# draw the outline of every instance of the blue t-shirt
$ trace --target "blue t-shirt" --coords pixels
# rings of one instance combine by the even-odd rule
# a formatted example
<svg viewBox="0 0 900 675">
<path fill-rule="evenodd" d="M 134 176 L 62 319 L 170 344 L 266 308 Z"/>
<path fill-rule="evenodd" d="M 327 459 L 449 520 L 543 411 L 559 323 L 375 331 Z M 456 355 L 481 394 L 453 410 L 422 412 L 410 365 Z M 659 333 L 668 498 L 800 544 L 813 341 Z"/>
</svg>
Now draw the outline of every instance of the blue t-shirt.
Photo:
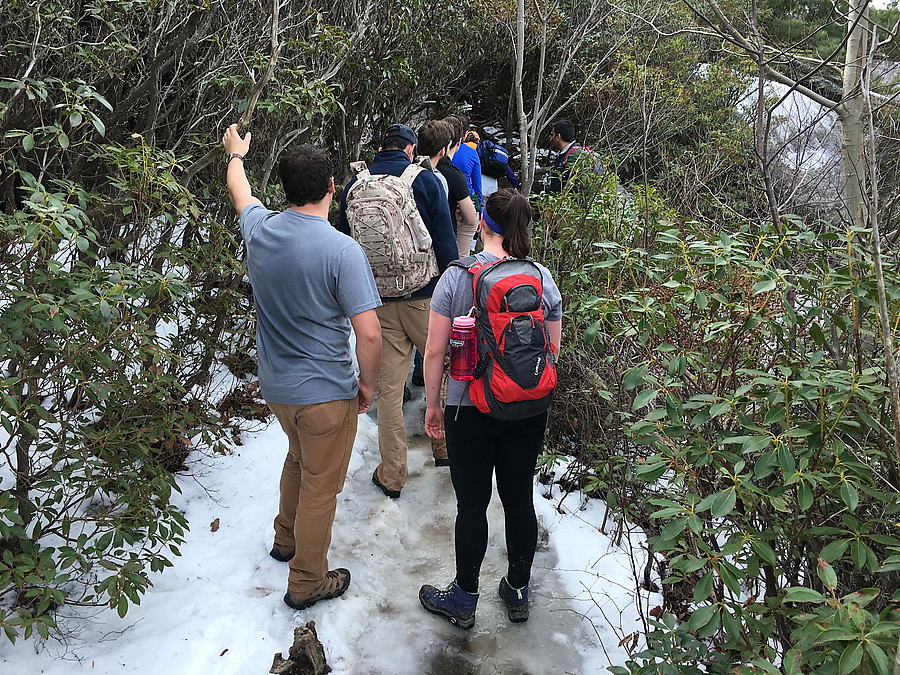
<svg viewBox="0 0 900 675">
<path fill-rule="evenodd" d="M 451 265 L 440 278 L 435 288 L 431 301 L 431 309 L 437 313 L 450 319 L 467 314 L 474 304 L 473 277 L 465 268 Z M 562 317 L 562 300 L 561 295 L 548 269 L 543 265 L 536 263 L 542 275 L 542 305 L 545 321 L 559 321 Z M 466 383 L 448 377 L 446 401 L 447 405 L 473 405 L 466 389 Z M 474 256 L 478 262 L 493 262 L 500 258 L 490 253 L 480 252 Z"/>
<path fill-rule="evenodd" d="M 245 207 L 240 216 L 240 229 L 246 244 L 249 277 L 253 287 L 257 318 L 257 342 L 260 390 L 266 400 L 282 404 L 301 405 L 354 398 L 358 390 L 349 344 L 351 328 L 349 318 L 381 304 L 368 261 L 359 245 L 351 238 L 337 231 L 324 218 L 303 214 L 293 209 L 275 213 L 256 203 Z"/>
</svg>

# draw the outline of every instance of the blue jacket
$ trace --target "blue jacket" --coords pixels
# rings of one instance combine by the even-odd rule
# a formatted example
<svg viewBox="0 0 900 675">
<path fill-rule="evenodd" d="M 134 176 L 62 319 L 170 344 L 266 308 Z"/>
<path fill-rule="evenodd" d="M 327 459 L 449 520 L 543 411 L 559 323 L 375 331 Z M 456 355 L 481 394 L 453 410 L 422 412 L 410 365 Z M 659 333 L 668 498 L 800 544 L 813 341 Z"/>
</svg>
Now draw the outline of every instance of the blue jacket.
<svg viewBox="0 0 900 675">
<path fill-rule="evenodd" d="M 419 173 L 413 184 L 413 194 L 424 223 L 431 236 L 439 271 L 443 273 L 451 261 L 458 258 L 458 249 L 447 198 L 439 179 L 430 171 L 425 170 Z M 385 174 L 400 176 L 411 163 L 407 155 L 399 149 L 377 152 L 369 169 L 371 174 Z M 350 235 L 350 229 L 346 214 L 346 198 L 350 188 L 356 180 L 355 176 L 344 187 L 342 193 L 337 228 L 341 232 Z M 426 286 L 412 294 L 412 298 L 430 297 L 440 276 L 435 276 Z"/>
<path fill-rule="evenodd" d="M 476 209 L 483 204 L 481 174 L 481 163 L 476 150 L 467 144 L 462 143 L 452 159 L 453 164 L 459 168 L 466 178 L 471 195 L 472 194 Z"/>
</svg>

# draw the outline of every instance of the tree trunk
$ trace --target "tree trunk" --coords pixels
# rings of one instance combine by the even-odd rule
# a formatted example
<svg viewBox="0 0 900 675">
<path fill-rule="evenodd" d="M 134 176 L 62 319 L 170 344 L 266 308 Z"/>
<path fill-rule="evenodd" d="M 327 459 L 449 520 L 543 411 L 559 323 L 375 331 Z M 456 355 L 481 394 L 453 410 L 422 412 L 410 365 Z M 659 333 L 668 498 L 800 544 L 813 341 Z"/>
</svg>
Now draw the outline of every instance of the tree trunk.
<svg viewBox="0 0 900 675">
<path fill-rule="evenodd" d="M 843 100 L 836 109 L 841 123 L 842 133 L 843 205 L 842 212 L 848 225 L 861 228 L 866 226 L 868 220 L 867 189 L 867 180 L 864 133 L 868 114 L 862 89 L 863 72 L 867 56 L 868 28 L 866 0 L 851 0 L 848 16 L 849 36 L 847 42 L 845 62 L 843 73 Z"/>
<path fill-rule="evenodd" d="M 516 106 L 519 127 L 520 153 L 522 158 L 521 175 L 521 192 L 526 195 L 530 193 L 534 177 L 534 163 L 531 158 L 528 128 L 528 122 L 524 108 L 523 82 L 524 74 L 525 28 L 525 0 L 518 0 L 517 5 L 516 28 L 516 37 L 514 53 L 515 59 Z"/>
</svg>

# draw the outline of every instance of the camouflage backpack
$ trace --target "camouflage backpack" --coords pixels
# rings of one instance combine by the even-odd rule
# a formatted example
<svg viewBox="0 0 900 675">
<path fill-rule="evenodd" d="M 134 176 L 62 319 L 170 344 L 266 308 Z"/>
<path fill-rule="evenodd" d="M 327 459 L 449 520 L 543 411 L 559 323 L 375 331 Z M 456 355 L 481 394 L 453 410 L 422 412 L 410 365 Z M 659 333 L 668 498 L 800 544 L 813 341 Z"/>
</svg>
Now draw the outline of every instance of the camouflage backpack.
<svg viewBox="0 0 900 675">
<path fill-rule="evenodd" d="M 427 285 L 431 278 L 439 274 L 431 238 L 416 205 L 412 184 L 424 167 L 412 163 L 399 177 L 387 174 L 371 175 L 364 162 L 354 162 L 351 166 L 358 178 L 349 189 L 346 200 L 346 213 L 351 235 L 361 246 L 369 261 L 379 294 L 383 297 L 395 298 L 407 296 Z"/>
</svg>

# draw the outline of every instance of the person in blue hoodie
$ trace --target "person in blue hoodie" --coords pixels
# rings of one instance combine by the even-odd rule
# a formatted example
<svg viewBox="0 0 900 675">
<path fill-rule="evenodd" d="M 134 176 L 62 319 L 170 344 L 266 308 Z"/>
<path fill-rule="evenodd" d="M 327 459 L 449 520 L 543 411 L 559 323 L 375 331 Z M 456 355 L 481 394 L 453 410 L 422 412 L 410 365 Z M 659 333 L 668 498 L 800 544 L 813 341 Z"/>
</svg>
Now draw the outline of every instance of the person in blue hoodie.
<svg viewBox="0 0 900 675">
<path fill-rule="evenodd" d="M 477 212 L 481 211 L 483 203 L 483 196 L 481 176 L 481 163 L 476 149 L 477 145 L 477 133 L 473 136 L 469 137 L 469 121 L 466 117 L 458 115 L 452 115 L 444 119 L 450 121 L 455 118 L 459 122 L 464 133 L 463 142 L 453 156 L 452 161 L 455 166 L 460 169 L 466 178 L 470 193 Z"/>
<path fill-rule="evenodd" d="M 382 331 L 382 359 L 376 379 L 378 430 L 381 461 L 373 473 L 372 481 L 388 497 L 395 499 L 399 497 L 407 479 L 407 444 L 402 409 L 404 388 L 414 347 L 424 353 L 430 310 L 430 300 L 440 275 L 457 256 L 457 244 L 446 194 L 438 178 L 430 171 L 421 171 L 412 183 L 413 195 L 421 217 L 431 236 L 439 274 L 421 289 L 405 297 L 382 299 L 382 306 L 376 310 Z M 387 174 L 400 176 L 416 156 L 417 137 L 411 128 L 402 124 L 392 124 L 385 132 L 380 149 L 369 168 L 371 175 Z M 342 193 L 337 229 L 347 235 L 351 232 L 347 217 L 347 196 L 356 178 L 348 182 Z M 435 456 L 436 466 L 447 465 L 446 447 L 442 445 L 432 447 L 442 449 L 443 457 Z"/>
</svg>

